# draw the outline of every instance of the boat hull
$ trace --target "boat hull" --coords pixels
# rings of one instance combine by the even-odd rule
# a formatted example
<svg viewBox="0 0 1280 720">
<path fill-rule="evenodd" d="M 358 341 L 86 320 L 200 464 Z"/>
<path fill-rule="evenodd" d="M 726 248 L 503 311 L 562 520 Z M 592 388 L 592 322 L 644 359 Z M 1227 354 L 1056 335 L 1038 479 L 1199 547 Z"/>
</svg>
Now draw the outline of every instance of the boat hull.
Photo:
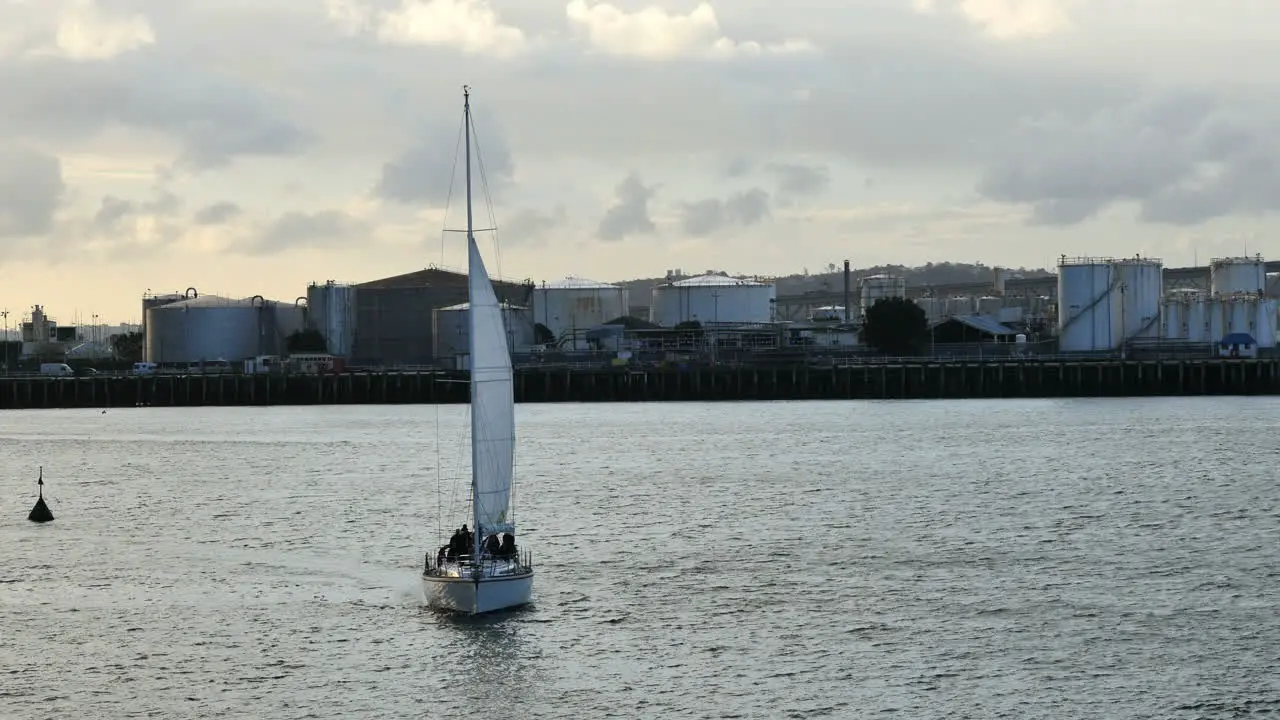
<svg viewBox="0 0 1280 720">
<path fill-rule="evenodd" d="M 423 575 L 423 586 L 427 604 L 432 608 L 467 614 L 480 614 L 519 607 L 530 602 L 532 595 L 533 575 L 532 571 L 517 575 L 478 578 L 480 579 Z"/>
</svg>

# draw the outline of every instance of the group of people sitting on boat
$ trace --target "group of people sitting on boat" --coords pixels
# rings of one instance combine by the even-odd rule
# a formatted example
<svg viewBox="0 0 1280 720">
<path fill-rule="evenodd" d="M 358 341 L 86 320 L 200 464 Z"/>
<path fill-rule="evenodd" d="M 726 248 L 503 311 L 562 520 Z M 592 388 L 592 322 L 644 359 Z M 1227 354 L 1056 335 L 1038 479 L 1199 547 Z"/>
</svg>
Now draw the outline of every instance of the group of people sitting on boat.
<svg viewBox="0 0 1280 720">
<path fill-rule="evenodd" d="M 437 565 L 448 560 L 454 560 L 472 555 L 474 547 L 475 536 L 465 523 L 461 528 L 455 531 L 448 544 L 441 547 L 437 555 Z M 514 535 L 509 533 L 502 533 L 500 538 L 497 532 L 486 537 L 481 544 L 482 559 L 486 557 L 500 559 L 516 558 L 517 552 Z"/>
</svg>

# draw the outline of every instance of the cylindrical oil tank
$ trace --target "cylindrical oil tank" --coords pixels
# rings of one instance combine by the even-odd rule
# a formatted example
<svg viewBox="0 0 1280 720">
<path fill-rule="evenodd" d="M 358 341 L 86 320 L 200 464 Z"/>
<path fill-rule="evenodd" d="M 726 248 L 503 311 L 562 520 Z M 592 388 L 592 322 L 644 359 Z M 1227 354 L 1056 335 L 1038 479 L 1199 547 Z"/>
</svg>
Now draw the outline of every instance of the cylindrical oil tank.
<svg viewBox="0 0 1280 720">
<path fill-rule="evenodd" d="M 231 299 L 214 296 L 201 296 L 150 308 L 147 315 L 147 327 L 144 343 L 149 361 L 163 364 L 188 363 L 217 360 L 235 362 L 261 355 L 284 355 L 286 347 L 286 338 L 303 327 L 303 309 L 290 304 L 265 300 L 260 296 L 242 299 Z"/>
<path fill-rule="evenodd" d="M 1185 303 L 1185 318 L 1184 323 L 1185 333 L 1182 338 L 1190 342 L 1203 343 L 1211 342 L 1210 305 L 1207 298 L 1198 296 L 1190 296 Z"/>
<path fill-rule="evenodd" d="M 1187 340 L 1187 329 L 1185 325 L 1187 304 L 1185 299 L 1177 297 L 1168 297 L 1162 303 L 1161 326 L 1161 338 L 1165 340 Z"/>
<path fill-rule="evenodd" d="M 1248 257 L 1215 258 L 1210 261 L 1211 292 L 1223 295 L 1238 293 L 1248 293 L 1252 294 L 1265 293 L 1267 283 L 1265 262 L 1260 254 L 1252 258 Z"/>
<path fill-rule="evenodd" d="M 1163 266 L 1161 261 L 1155 259 L 1136 258 L 1114 260 L 1121 283 L 1122 341 L 1138 339 L 1158 339 L 1160 331 L 1159 322 L 1161 300 L 1163 296 Z"/>
<path fill-rule="evenodd" d="M 957 296 L 946 299 L 945 316 L 968 315 L 973 313 L 976 305 L 975 298 L 968 296 Z"/>
<path fill-rule="evenodd" d="M 313 283 L 307 287 L 307 313 L 309 326 L 318 331 L 324 336 L 329 354 L 349 359 L 353 348 L 356 319 L 356 289 L 354 285 L 342 284 L 329 281 L 323 284 Z"/>
<path fill-rule="evenodd" d="M 879 299 L 897 298 L 906 297 L 906 285 L 905 278 L 886 274 L 866 276 L 859 281 L 859 294 L 861 313 L 865 316 L 866 312 Z"/>
<path fill-rule="evenodd" d="M 1220 317 L 1222 322 L 1213 326 L 1209 340 L 1213 342 L 1220 341 L 1225 335 L 1233 333 L 1245 333 L 1254 337 L 1258 347 L 1269 348 L 1276 347 L 1276 301 L 1254 294 L 1239 293 L 1228 296 L 1218 296 L 1215 300 L 1219 310 L 1211 317 Z"/>
<path fill-rule="evenodd" d="M 546 282 L 533 290 L 532 310 L 535 322 L 544 325 L 556 339 L 578 330 L 590 329 L 627 315 L 629 304 L 628 289 L 619 286 L 571 276 L 554 282 Z"/>
<path fill-rule="evenodd" d="M 1263 297 L 1257 299 L 1257 306 L 1254 337 L 1259 348 L 1275 348 L 1277 341 L 1277 300 L 1270 298 Z"/>
<path fill-rule="evenodd" d="M 1118 281 L 1115 265 L 1108 260 L 1083 258 L 1070 260 L 1064 257 L 1060 261 L 1058 271 L 1058 333 L 1059 349 L 1064 352 L 1105 351 L 1117 348 L 1121 327 L 1119 299 L 1111 296 Z"/>
<path fill-rule="evenodd" d="M 469 355 L 469 302 L 433 310 L 433 335 L 434 355 L 437 359 L 452 358 Z M 525 307 L 502 303 L 501 308 L 512 352 L 525 351 L 534 344 L 535 337 L 533 320 L 529 309 Z"/>
<path fill-rule="evenodd" d="M 978 299 L 977 304 L 979 314 L 985 315 L 998 316 L 1000 310 L 1003 306 L 1003 299 L 991 296 L 986 296 Z"/>
<path fill-rule="evenodd" d="M 912 301 L 924 311 L 927 319 L 931 322 L 937 321 L 943 316 L 945 308 L 945 301 L 935 297 L 923 297 L 916 298 Z"/>
<path fill-rule="evenodd" d="M 155 294 L 148 293 L 143 296 L 142 301 L 142 332 L 145 340 L 147 333 L 147 321 L 148 311 L 152 308 L 170 304 L 187 298 L 189 296 L 179 293 Z M 144 340 L 143 355 L 143 361 L 156 362 L 147 355 L 147 349 Z"/>
<path fill-rule="evenodd" d="M 650 311 L 650 321 L 663 327 L 674 327 L 685 322 L 697 322 L 703 325 L 728 324 L 738 325 L 767 323 L 772 321 L 776 290 L 773 282 L 736 278 L 715 274 L 707 274 L 653 287 Z"/>
</svg>

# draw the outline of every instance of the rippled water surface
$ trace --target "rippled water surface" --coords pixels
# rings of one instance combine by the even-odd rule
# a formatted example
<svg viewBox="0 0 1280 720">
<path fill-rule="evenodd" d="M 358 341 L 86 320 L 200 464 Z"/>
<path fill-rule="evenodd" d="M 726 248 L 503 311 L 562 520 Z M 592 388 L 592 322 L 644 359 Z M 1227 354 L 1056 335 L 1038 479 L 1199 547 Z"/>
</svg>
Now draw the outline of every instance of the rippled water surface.
<svg viewBox="0 0 1280 720">
<path fill-rule="evenodd" d="M 437 504 L 462 519 L 466 408 L 418 406 L 9 412 L 0 415 L 0 718 L 717 718 L 857 718 L 895 711 L 900 718 L 1217 718 L 1280 714 L 1280 399 L 1199 398 L 1141 400 L 521 405 L 517 519 L 538 565 L 533 608 L 479 621 L 440 616 L 421 608 L 418 575 L 422 554 L 438 545 Z M 38 464 L 44 464 L 55 522 L 41 527 L 27 522 Z M 437 456 L 447 490 L 438 504 Z"/>
</svg>

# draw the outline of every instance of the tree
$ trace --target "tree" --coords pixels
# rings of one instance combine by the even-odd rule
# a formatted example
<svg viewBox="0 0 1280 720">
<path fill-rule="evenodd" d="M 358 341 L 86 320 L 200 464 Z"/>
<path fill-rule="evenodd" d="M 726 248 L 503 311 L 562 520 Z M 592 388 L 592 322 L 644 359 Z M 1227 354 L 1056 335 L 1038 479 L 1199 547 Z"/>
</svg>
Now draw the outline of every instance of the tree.
<svg viewBox="0 0 1280 720">
<path fill-rule="evenodd" d="M 111 337 L 111 344 L 117 358 L 123 361 L 134 362 L 140 362 L 143 357 L 143 351 L 144 337 L 143 333 L 134 331 L 115 335 Z"/>
<path fill-rule="evenodd" d="M 312 328 L 296 331 L 286 337 L 286 349 L 289 354 L 302 353 L 327 353 L 327 343 L 323 335 L 317 330 Z"/>
<path fill-rule="evenodd" d="M 911 300 L 896 297 L 878 299 L 865 313 L 865 320 L 860 333 L 860 340 L 887 355 L 904 356 L 920 353 L 928 337 L 928 322 L 925 311 Z"/>
</svg>

